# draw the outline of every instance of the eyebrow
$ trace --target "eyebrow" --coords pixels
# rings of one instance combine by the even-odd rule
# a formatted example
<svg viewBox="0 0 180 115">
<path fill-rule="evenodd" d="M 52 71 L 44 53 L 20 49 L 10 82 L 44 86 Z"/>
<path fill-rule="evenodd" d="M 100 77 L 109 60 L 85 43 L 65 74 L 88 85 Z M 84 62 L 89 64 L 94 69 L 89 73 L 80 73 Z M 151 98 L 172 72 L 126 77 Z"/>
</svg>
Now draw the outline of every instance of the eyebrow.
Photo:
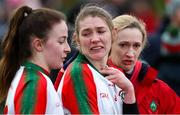
<svg viewBox="0 0 180 115">
<path fill-rule="evenodd" d="M 102 29 L 107 29 L 103 26 L 99 26 L 101 27 L 95 27 L 97 30 Z M 81 31 L 87 31 L 92 30 L 90 28 L 86 28 Z"/>
</svg>

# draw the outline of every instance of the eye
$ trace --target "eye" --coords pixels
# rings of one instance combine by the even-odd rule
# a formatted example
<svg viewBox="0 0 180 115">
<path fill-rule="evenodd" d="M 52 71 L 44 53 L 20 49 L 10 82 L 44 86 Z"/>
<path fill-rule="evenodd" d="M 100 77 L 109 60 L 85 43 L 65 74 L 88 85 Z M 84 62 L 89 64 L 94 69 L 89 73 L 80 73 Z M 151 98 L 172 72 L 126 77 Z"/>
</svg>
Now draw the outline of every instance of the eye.
<svg viewBox="0 0 180 115">
<path fill-rule="evenodd" d="M 86 36 L 85 37 L 90 35 L 90 32 L 85 32 L 87 33 L 83 33 L 82 36 Z"/>
<path fill-rule="evenodd" d="M 85 37 L 86 37 L 90 36 L 92 32 L 90 31 L 84 31 L 84 33 L 83 31 L 81 35 Z"/>
<path fill-rule="evenodd" d="M 98 33 L 101 34 L 105 33 L 107 31 L 103 30 L 99 30 Z"/>
<path fill-rule="evenodd" d="M 62 38 L 57 42 L 60 44 L 61 44 L 65 43 L 66 39 L 67 38 Z"/>
<path fill-rule="evenodd" d="M 119 46 L 122 48 L 124 48 L 128 46 L 126 43 L 119 43 Z"/>
<path fill-rule="evenodd" d="M 141 47 L 141 44 L 137 43 L 132 46 L 137 49 Z"/>
</svg>

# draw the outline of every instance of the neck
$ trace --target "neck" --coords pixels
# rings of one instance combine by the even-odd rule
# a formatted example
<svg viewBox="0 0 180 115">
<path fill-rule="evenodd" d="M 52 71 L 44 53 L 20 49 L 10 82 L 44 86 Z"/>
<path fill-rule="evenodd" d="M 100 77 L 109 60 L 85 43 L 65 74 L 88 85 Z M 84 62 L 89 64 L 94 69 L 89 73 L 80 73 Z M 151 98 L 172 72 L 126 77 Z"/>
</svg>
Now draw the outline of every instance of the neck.
<svg viewBox="0 0 180 115">
<path fill-rule="evenodd" d="M 125 72 L 128 74 L 132 74 L 132 73 L 134 69 L 135 68 L 131 68 L 131 69 Z"/>
<path fill-rule="evenodd" d="M 50 72 L 50 70 L 46 64 L 44 62 L 42 58 L 36 58 L 38 57 L 34 58 L 29 58 L 28 60 L 33 63 L 41 67 L 47 71 Z"/>
<path fill-rule="evenodd" d="M 118 68 L 119 66 L 119 64 L 115 61 L 120 59 L 116 58 L 116 56 L 114 56 L 110 55 L 109 58 L 112 62 L 114 66 L 115 64 Z M 122 69 L 123 69 L 123 68 L 122 67 Z"/>
<path fill-rule="evenodd" d="M 101 69 L 107 66 L 107 58 L 103 58 L 105 59 L 94 61 L 96 60 L 92 60 L 88 59 L 92 65 L 94 65 L 95 68 L 100 71 Z"/>
</svg>

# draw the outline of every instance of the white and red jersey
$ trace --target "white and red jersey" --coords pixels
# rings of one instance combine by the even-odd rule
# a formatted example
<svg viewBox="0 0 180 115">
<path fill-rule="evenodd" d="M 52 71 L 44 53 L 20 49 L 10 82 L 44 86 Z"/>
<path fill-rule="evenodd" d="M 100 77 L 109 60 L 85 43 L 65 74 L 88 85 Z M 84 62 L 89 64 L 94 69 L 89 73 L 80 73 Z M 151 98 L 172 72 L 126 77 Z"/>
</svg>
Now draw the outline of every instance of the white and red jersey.
<svg viewBox="0 0 180 115">
<path fill-rule="evenodd" d="M 111 82 L 109 81 L 94 68 L 91 64 L 87 62 L 83 55 L 78 55 L 77 59 L 74 60 L 68 67 L 64 73 L 57 91 L 63 103 L 64 108 L 72 114 L 122 114 L 122 106 L 123 102 L 122 102 L 120 94 L 121 90 Z"/>
<path fill-rule="evenodd" d="M 5 114 L 63 114 L 62 103 L 61 103 L 52 83 L 48 76 L 48 72 L 46 71 L 42 68 L 32 63 L 28 62 L 26 62 L 17 72 L 13 80 L 9 89 L 5 107 Z"/>
</svg>

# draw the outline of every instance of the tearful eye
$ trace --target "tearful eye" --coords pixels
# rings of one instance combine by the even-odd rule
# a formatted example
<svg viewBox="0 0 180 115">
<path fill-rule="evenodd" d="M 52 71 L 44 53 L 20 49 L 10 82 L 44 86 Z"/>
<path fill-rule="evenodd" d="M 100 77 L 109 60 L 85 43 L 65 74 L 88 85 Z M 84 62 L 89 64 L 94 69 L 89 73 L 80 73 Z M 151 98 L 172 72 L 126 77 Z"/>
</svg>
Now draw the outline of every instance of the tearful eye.
<svg viewBox="0 0 180 115">
<path fill-rule="evenodd" d="M 86 31 L 87 32 L 82 32 L 82 34 L 81 35 L 85 37 L 87 37 L 91 36 L 92 32 Z"/>
<path fill-rule="evenodd" d="M 107 32 L 102 30 L 97 32 L 101 34 Z"/>
<path fill-rule="evenodd" d="M 91 34 L 89 33 L 86 33 L 82 34 L 82 36 L 89 36 Z"/>
</svg>

